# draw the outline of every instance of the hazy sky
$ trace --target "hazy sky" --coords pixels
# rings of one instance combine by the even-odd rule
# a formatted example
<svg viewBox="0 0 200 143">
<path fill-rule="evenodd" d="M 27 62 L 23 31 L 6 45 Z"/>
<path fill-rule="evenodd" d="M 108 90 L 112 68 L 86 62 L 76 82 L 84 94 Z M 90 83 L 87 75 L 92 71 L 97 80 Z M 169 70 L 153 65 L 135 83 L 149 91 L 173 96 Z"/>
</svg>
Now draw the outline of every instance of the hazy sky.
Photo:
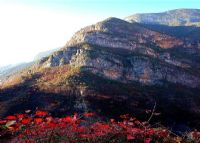
<svg viewBox="0 0 200 143">
<path fill-rule="evenodd" d="M 152 12 L 159 12 L 168 10 L 172 9 L 183 8 L 200 8 L 200 0 L 0 0 L 0 67 L 4 65 L 17 63 L 22 62 L 31 61 L 36 54 L 42 51 L 49 50 L 55 48 L 62 47 L 76 31 L 85 26 L 95 23 L 104 19 L 111 16 L 115 17 L 122 18 L 126 17 L 135 13 Z"/>
</svg>

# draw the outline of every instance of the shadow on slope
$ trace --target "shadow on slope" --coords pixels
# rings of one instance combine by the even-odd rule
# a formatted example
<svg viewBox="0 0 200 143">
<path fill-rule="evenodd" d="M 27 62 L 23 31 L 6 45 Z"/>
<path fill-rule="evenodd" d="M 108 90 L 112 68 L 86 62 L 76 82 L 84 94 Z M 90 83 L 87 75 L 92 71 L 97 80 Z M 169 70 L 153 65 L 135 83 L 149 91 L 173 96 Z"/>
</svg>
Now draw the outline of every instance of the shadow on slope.
<svg viewBox="0 0 200 143">
<path fill-rule="evenodd" d="M 0 113 L 1 117 L 12 114 L 22 112 L 29 109 L 34 110 L 37 108 L 47 110 L 56 116 L 60 116 L 77 112 L 81 113 L 87 111 L 93 111 L 100 115 L 105 119 L 110 118 L 115 118 L 122 114 L 128 113 L 144 121 L 148 120 L 149 116 L 151 115 L 154 104 L 157 104 L 155 113 L 160 113 L 160 115 L 154 116 L 152 122 L 155 123 L 160 122 L 165 125 L 168 126 L 183 124 L 185 128 L 189 126 L 200 129 L 199 121 L 200 117 L 199 108 L 200 99 L 198 96 L 199 90 L 184 87 L 184 86 L 168 83 L 164 85 L 152 86 L 144 86 L 138 83 L 133 83 L 127 84 L 107 79 L 82 70 L 79 74 L 73 75 L 68 78 L 71 82 L 70 85 L 57 85 L 57 87 L 53 86 L 54 89 L 44 91 L 35 86 L 36 82 L 41 76 L 40 74 L 32 76 L 30 80 L 25 80 L 22 84 L 0 91 L 0 102 L 1 106 Z"/>
</svg>

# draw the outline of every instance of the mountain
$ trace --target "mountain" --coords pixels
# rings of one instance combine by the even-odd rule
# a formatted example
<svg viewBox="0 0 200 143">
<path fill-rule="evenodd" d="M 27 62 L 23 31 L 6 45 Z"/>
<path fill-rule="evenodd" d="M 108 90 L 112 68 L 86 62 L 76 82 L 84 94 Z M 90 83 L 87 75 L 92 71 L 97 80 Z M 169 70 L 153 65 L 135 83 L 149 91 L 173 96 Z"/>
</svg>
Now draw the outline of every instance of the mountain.
<svg viewBox="0 0 200 143">
<path fill-rule="evenodd" d="M 29 63 L 24 63 L 13 65 L 9 65 L 4 67 L 0 67 L 0 82 L 2 80 L 6 80 L 7 77 L 18 72 L 19 71 L 20 71 L 28 67 L 34 63 L 31 62 Z"/>
<path fill-rule="evenodd" d="M 60 49 L 61 48 L 54 48 L 56 49 L 47 50 L 49 51 L 44 51 L 39 53 L 34 57 L 34 61 L 36 61 L 48 56 L 49 56 L 54 52 Z"/>
<path fill-rule="evenodd" d="M 199 87 L 199 83 L 194 82 L 195 80 L 188 74 L 187 70 L 191 68 L 195 68 L 198 72 L 200 67 L 199 62 L 200 51 L 198 47 L 193 47 L 188 43 L 184 43 L 186 42 L 181 40 L 170 36 L 149 30 L 140 25 L 136 24 L 131 24 L 122 20 L 114 18 L 111 18 L 104 21 L 91 26 L 85 28 L 81 30 L 72 37 L 71 41 L 69 41 L 64 49 L 55 53 L 47 59 L 42 62 L 44 67 L 52 67 L 61 65 L 65 64 L 69 64 L 80 67 L 85 66 L 96 69 L 103 72 L 99 73 L 115 80 L 126 81 L 138 81 L 142 83 L 150 84 L 154 84 L 164 79 L 170 82 L 177 83 L 179 82 L 184 85 L 196 87 Z M 100 51 L 94 53 L 98 54 L 92 58 L 88 55 L 89 50 L 83 50 L 88 48 L 95 48 L 95 52 L 98 47 L 103 51 L 103 49 L 108 50 L 112 50 L 108 53 L 113 54 L 113 52 L 119 53 L 118 51 L 122 52 L 122 51 L 126 54 L 126 58 L 122 57 L 121 58 L 109 55 L 113 58 L 108 60 L 107 56 L 104 57 L 104 53 L 100 54 Z M 177 67 L 183 70 L 183 73 L 175 73 L 173 74 L 176 78 L 165 76 L 165 72 L 169 72 L 176 69 Z M 140 58 L 142 57 L 148 59 L 139 61 L 133 59 L 137 56 Z M 150 60 L 156 60 L 156 65 L 154 66 Z M 78 44 L 82 44 L 85 43 L 89 44 L 88 46 L 82 45 L 76 45 Z M 142 71 L 136 71 L 138 70 L 137 63 L 141 70 Z M 146 78 L 143 77 L 144 71 L 146 75 Z M 113 71 L 116 74 L 108 74 Z M 184 53 L 188 56 L 187 61 Z M 193 81 L 193 83 L 188 83 L 188 81 Z M 116 58 L 116 61 L 111 60 Z M 170 67 L 166 68 L 168 64 Z M 164 68 L 155 67 L 158 66 L 159 66 Z M 100 58 L 99 60 L 94 58 Z M 191 74 L 195 76 L 195 73 Z M 130 57 L 127 59 L 128 55 Z M 133 75 L 132 73 L 136 73 Z"/>
<path fill-rule="evenodd" d="M 57 49 L 53 49 L 48 51 L 41 52 L 37 54 L 32 62 L 26 63 L 22 63 L 13 65 L 3 66 L 5 67 L 0 67 L 0 86 L 2 81 L 3 83 L 3 80 L 5 80 L 10 76 L 29 67 L 39 60 L 45 57 L 50 55 L 54 52 L 58 50 L 60 48 L 55 48 Z"/>
<path fill-rule="evenodd" d="M 174 37 L 179 38 L 183 40 L 188 41 L 194 45 L 199 43 L 200 39 L 199 35 L 200 29 L 200 27 L 192 26 L 169 26 L 165 25 L 151 24 L 141 24 L 145 27 L 154 31 L 161 32 L 159 33 L 164 33 Z M 198 46 L 197 44 L 196 46 Z"/>
<path fill-rule="evenodd" d="M 6 66 L 1 66 L 0 69 L 0 76 L 7 70 L 11 68 L 12 67 L 14 67 L 12 65 L 8 65 Z"/>
<path fill-rule="evenodd" d="M 161 113 L 159 117 L 154 117 L 154 121 L 161 121 L 165 124 L 176 122 L 199 128 L 200 106 L 200 100 L 199 96 L 200 90 L 200 47 L 194 45 L 189 41 L 152 30 L 139 23 L 132 23 L 116 18 L 109 18 L 101 22 L 84 28 L 77 32 L 64 47 L 49 56 L 43 58 L 29 68 L 21 71 L 7 79 L 0 88 L 0 102 L 1 106 L 0 113 L 0 117 L 29 109 L 41 108 L 49 111 L 58 116 L 67 113 L 93 111 L 105 117 L 111 117 L 126 113 L 133 114 L 143 120 L 147 120 L 150 116 L 147 111 L 152 110 L 156 103 L 156 112 Z"/>
<path fill-rule="evenodd" d="M 149 13 L 139 14 L 135 14 L 126 18 L 127 21 L 134 22 L 149 24 L 157 24 L 161 25 L 176 26 L 200 26 L 200 9 L 177 9 L 175 10 L 171 10 L 166 12 L 158 13 Z"/>
</svg>

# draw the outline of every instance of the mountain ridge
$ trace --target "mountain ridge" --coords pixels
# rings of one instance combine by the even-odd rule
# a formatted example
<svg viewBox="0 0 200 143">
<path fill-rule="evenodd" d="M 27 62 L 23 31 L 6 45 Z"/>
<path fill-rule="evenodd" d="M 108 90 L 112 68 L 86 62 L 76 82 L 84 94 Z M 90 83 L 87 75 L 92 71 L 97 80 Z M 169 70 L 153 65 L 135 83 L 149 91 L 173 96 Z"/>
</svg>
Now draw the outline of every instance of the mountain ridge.
<svg viewBox="0 0 200 143">
<path fill-rule="evenodd" d="M 147 24 L 156 24 L 172 26 L 200 26 L 200 9 L 177 9 L 173 10 L 170 10 L 165 12 L 155 13 L 149 13 L 135 14 L 124 19 L 131 22 L 137 22 Z"/>
</svg>

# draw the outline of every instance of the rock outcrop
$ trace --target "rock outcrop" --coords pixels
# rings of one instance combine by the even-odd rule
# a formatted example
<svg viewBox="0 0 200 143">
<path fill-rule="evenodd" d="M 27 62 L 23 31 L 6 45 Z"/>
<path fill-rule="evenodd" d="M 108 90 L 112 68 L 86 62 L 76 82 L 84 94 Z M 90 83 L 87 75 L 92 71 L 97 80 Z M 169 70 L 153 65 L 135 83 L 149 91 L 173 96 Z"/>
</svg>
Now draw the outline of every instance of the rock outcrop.
<svg viewBox="0 0 200 143">
<path fill-rule="evenodd" d="M 85 68 L 93 73 L 101 75 L 111 79 L 123 82 L 129 82 L 136 81 L 145 84 L 153 85 L 158 84 L 162 84 L 166 81 L 172 83 L 176 83 L 195 88 L 200 88 L 200 75 L 192 71 L 191 65 L 187 62 L 185 62 L 178 57 L 173 55 L 168 49 L 174 49 L 181 46 L 183 50 L 189 48 L 184 48 L 184 42 L 171 36 L 152 31 L 143 27 L 136 23 L 132 24 L 122 20 L 114 18 L 110 18 L 91 26 L 86 27 L 75 34 L 62 50 L 56 52 L 45 60 L 41 62 L 44 67 L 52 67 L 67 64 L 72 66 Z M 186 60 L 190 61 L 190 57 Z"/>
</svg>

